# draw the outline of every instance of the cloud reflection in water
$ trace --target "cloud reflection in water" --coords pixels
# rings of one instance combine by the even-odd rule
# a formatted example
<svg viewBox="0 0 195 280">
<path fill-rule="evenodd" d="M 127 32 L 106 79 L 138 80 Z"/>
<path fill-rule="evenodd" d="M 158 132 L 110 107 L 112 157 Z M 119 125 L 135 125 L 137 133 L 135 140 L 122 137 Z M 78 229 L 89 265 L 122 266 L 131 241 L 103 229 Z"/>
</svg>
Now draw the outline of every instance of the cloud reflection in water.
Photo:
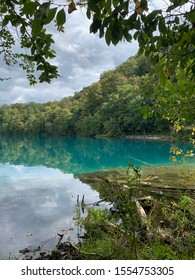
<svg viewBox="0 0 195 280">
<path fill-rule="evenodd" d="M 13 255 L 17 255 L 19 250 L 26 247 L 44 245 L 49 246 L 53 246 L 57 244 L 56 234 L 61 230 L 70 228 L 74 223 L 72 219 L 75 214 L 75 208 L 77 196 L 85 194 L 86 202 L 93 202 L 99 199 L 98 193 L 92 190 L 89 186 L 74 178 L 72 174 L 64 174 L 58 170 L 41 166 L 34 167 L 16 166 L 8 164 L 0 164 L 0 228 L 4 230 L 0 230 L 0 259 L 4 259 L 8 257 L 9 253 Z M 32 233 L 32 236 L 28 236 L 28 233 Z"/>
</svg>

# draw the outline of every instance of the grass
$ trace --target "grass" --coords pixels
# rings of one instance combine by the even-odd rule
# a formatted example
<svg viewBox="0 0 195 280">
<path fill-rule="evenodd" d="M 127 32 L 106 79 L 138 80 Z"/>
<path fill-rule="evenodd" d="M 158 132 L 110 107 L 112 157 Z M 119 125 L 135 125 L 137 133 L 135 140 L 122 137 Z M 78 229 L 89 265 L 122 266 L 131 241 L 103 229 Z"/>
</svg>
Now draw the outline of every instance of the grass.
<svg viewBox="0 0 195 280">
<path fill-rule="evenodd" d="M 107 201 L 111 201 L 114 205 L 115 211 L 113 212 L 107 209 L 98 211 L 90 208 L 87 218 L 81 219 L 86 231 L 87 238 L 80 245 L 80 250 L 88 253 L 83 255 L 84 258 L 108 259 L 195 259 L 195 202 L 194 198 L 195 192 L 195 169 L 191 166 L 178 165 L 176 166 L 155 166 L 145 167 L 141 169 L 130 166 L 129 170 L 116 170 L 111 172 L 107 171 L 94 174 L 83 174 L 78 177 L 83 181 L 89 184 L 99 192 L 101 197 L 105 197 Z M 149 202 L 140 199 L 141 208 L 144 209 L 147 216 L 147 229 L 142 227 L 140 223 L 139 215 L 134 199 L 135 197 L 139 199 L 149 195 Z M 92 256 L 89 252 L 93 252 Z"/>
<path fill-rule="evenodd" d="M 131 259 L 162 260 L 195 259 L 195 169 L 191 166 L 187 165 L 151 166 L 141 168 L 130 165 L 128 169 L 114 170 L 87 174 L 77 175 L 83 182 L 87 183 L 99 192 L 101 198 L 108 202 L 112 203 L 109 208 L 104 203 L 98 207 L 83 205 L 77 207 L 75 217 L 79 235 L 79 240 L 76 244 L 70 240 L 59 245 L 46 257 L 40 259 L 82 259 L 86 260 L 95 259 L 99 260 L 114 259 L 127 260 Z M 88 214 L 83 216 L 81 211 L 84 206 Z"/>
</svg>

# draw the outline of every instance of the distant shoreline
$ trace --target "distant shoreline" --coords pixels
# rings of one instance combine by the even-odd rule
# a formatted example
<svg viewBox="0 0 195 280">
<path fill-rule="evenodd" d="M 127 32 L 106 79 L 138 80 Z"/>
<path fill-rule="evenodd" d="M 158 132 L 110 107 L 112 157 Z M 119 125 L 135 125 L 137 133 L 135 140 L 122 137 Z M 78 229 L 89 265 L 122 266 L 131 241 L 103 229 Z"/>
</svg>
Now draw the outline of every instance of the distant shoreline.
<svg viewBox="0 0 195 280">
<path fill-rule="evenodd" d="M 127 140 L 128 139 L 137 140 L 147 140 L 162 141 L 173 141 L 175 140 L 173 136 L 161 135 L 126 135 Z"/>
</svg>

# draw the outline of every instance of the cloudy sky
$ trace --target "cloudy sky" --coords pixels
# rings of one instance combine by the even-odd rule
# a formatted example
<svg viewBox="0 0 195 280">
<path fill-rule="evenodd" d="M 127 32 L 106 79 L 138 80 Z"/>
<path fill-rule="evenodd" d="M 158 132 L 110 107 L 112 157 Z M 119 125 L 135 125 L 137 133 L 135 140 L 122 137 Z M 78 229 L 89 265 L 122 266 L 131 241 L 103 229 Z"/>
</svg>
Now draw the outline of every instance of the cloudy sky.
<svg viewBox="0 0 195 280">
<path fill-rule="evenodd" d="M 23 71 L 15 67 L 6 67 L 0 59 L 0 77 L 12 77 L 9 80 L 0 82 L 0 105 L 7 102 L 7 104 L 21 102 L 23 103 L 31 101 L 40 102 L 44 102 L 58 100 L 66 96 L 73 95 L 76 91 L 80 91 L 84 87 L 98 80 L 101 73 L 108 70 L 113 69 L 132 55 L 135 55 L 138 49 L 136 43 L 129 44 L 129 43 L 122 42 L 117 46 L 112 46 L 108 47 L 103 39 L 99 39 L 98 35 L 90 34 L 89 29 L 90 21 L 86 18 L 85 11 L 78 10 L 67 16 L 67 20 L 64 33 L 54 32 L 55 48 L 57 55 L 55 62 L 58 66 L 61 77 L 56 80 L 54 80 L 49 84 L 45 83 L 34 86 L 30 86 Z"/>
<path fill-rule="evenodd" d="M 24 103 L 32 101 L 41 103 L 49 101 L 59 100 L 64 97 L 71 95 L 94 82 L 98 81 L 100 74 L 103 72 L 114 68 L 129 58 L 137 53 L 138 49 L 137 43 L 120 42 L 117 46 L 107 46 L 104 39 L 99 39 L 98 34 L 89 34 L 89 27 L 90 23 L 85 14 L 85 10 L 78 10 L 67 16 L 67 20 L 64 33 L 58 33 L 55 28 L 50 27 L 54 35 L 55 44 L 54 48 L 57 52 L 57 56 L 55 60 L 55 64 L 58 65 L 61 77 L 56 80 L 53 80 L 50 85 L 46 83 L 33 86 L 29 85 L 24 72 L 16 67 L 11 67 L 5 66 L 0 57 L 0 77 L 12 77 L 9 80 L 0 82 L 0 105 L 20 102 Z M 167 6 L 168 0 L 164 1 L 160 0 L 153 0 L 148 2 L 152 7 L 157 9 L 163 6 Z M 59 3 L 63 0 L 58 0 L 57 3 Z"/>
</svg>

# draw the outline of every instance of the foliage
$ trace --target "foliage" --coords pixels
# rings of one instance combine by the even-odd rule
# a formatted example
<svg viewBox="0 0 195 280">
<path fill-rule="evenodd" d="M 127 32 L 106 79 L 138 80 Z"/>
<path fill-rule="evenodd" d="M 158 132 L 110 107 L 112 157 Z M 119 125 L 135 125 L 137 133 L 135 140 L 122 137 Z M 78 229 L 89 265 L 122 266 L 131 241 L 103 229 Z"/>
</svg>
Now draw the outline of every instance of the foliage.
<svg viewBox="0 0 195 280">
<path fill-rule="evenodd" d="M 150 97 L 145 94 L 146 87 L 150 91 L 152 90 L 150 85 L 148 85 L 149 81 L 148 71 L 152 68 L 148 60 L 143 57 L 132 57 L 113 71 L 109 71 L 101 75 L 99 82 L 95 83 L 88 87 L 84 88 L 81 92 L 77 93 L 72 97 L 65 98 L 58 102 L 50 102 L 43 104 L 36 103 L 4 105 L 0 108 L 0 133 L 15 134 L 32 134 L 36 135 L 42 134 L 72 136 L 96 136 L 100 135 L 113 136 L 119 136 L 133 134 L 155 133 L 169 131 L 169 124 L 161 118 L 156 117 L 152 117 L 146 120 L 144 119 L 142 111 L 145 106 L 151 106 L 152 103 Z"/>
<path fill-rule="evenodd" d="M 12 1 L 0 1 L 0 38 L 1 36 L 0 52 L 3 57 L 4 62 L 8 65 L 18 64 L 22 69 L 26 71 L 28 79 L 31 85 L 36 83 L 36 78 L 33 71 L 41 71 L 39 78 L 39 82 L 50 82 L 52 78 L 57 78 L 59 75 L 56 66 L 52 65 L 49 60 L 55 58 L 55 52 L 50 48 L 54 42 L 52 35 L 47 32 L 45 26 L 53 20 L 57 11 L 57 8 L 50 9 L 50 2 L 41 3 L 40 1 L 21 1 L 14 0 Z M 62 26 L 65 22 L 64 11 L 58 11 L 56 18 L 57 27 L 60 32 Z M 15 38 L 15 29 L 20 43 L 21 53 L 14 53 L 13 48 L 17 41 Z"/>
<path fill-rule="evenodd" d="M 50 64 L 50 59 L 54 58 L 55 54 L 51 47 L 54 42 L 52 34 L 48 34 L 48 25 L 54 22 L 58 31 L 63 32 L 66 21 L 67 11 L 69 15 L 83 5 L 86 9 L 86 16 L 92 20 L 90 28 L 90 32 L 95 33 L 99 32 L 99 36 L 105 38 L 107 44 L 113 43 L 115 45 L 124 39 L 131 42 L 133 38 L 138 41 L 139 45 L 140 51 L 152 57 L 155 63 L 162 59 L 166 66 L 165 73 L 171 69 L 173 73 L 178 65 L 183 68 L 186 68 L 188 73 L 194 72 L 194 49 L 193 45 L 194 35 L 194 3 L 188 0 L 180 1 L 170 1 L 166 7 L 155 9 L 155 5 L 146 0 L 90 0 L 70 1 L 59 3 L 48 1 L 44 2 L 36 0 L 20 1 L 22 0 L 2 1 L 0 3 L 0 13 L 1 17 L 0 26 L 1 41 L 0 50 L 5 62 L 9 65 L 13 63 L 18 63 L 23 69 L 27 71 L 27 77 L 32 85 L 36 82 L 34 74 L 34 70 L 41 71 L 39 78 L 40 82 L 50 82 L 52 78 L 56 78 L 58 74 L 56 66 Z M 13 52 L 12 48 L 16 43 L 13 29 L 16 29 L 20 42 L 20 48 L 27 50 L 18 54 Z"/>
<path fill-rule="evenodd" d="M 110 217 L 109 213 L 107 209 L 98 209 L 95 211 L 91 208 L 92 209 L 88 209 L 88 213 L 86 218 L 78 217 L 77 218 L 86 233 L 85 236 L 87 238 L 87 242 L 84 242 L 80 249 L 81 249 L 85 257 L 85 258 L 89 259 L 92 255 L 92 258 L 98 258 L 102 256 L 104 256 L 104 258 L 109 256 L 111 249 L 113 252 L 115 246 L 108 236 L 109 232 L 106 233 L 106 228 L 110 228 L 108 226 L 109 217 Z"/>
<path fill-rule="evenodd" d="M 85 234 L 79 246 L 80 252 L 85 252 L 81 254 L 81 258 L 94 259 L 170 259 L 194 259 L 194 251 L 193 249 L 195 244 L 194 233 L 195 216 L 194 211 L 195 202 L 193 198 L 184 194 L 180 195 L 176 195 L 170 199 L 165 193 L 163 197 L 156 194 L 149 188 L 144 188 L 141 183 L 145 176 L 143 170 L 140 178 L 140 168 L 130 164 L 125 177 L 125 172 L 122 176 L 114 172 L 112 180 L 107 175 L 102 181 L 102 186 L 98 185 L 98 190 L 102 196 L 106 198 L 107 201 L 111 201 L 113 206 L 111 209 L 89 209 L 88 214 L 86 218 L 77 217 L 85 228 Z M 142 205 L 147 214 L 147 230 L 140 225 L 140 217 L 133 198 L 138 198 L 143 197 L 149 194 L 151 195 L 149 204 L 143 201 Z M 148 176 L 147 172 L 146 176 L 152 183 L 152 175 Z M 160 172 L 163 180 L 165 180 L 164 173 Z M 146 171 L 150 173 L 150 168 Z"/>
<path fill-rule="evenodd" d="M 190 233 L 195 231 L 195 220 L 194 203 L 194 199 L 191 198 L 187 196 L 181 196 L 180 200 L 177 202 L 172 202 L 172 208 L 164 207 L 162 209 L 163 214 L 168 224 L 167 226 L 170 228 L 171 234 L 170 241 L 172 245 L 172 248 L 177 248 L 178 252 L 184 259 L 190 257 L 192 260 L 194 257 L 194 252 L 191 251 L 191 248 L 194 248 L 195 243 L 195 239 L 193 234 L 192 236 Z"/>
<path fill-rule="evenodd" d="M 130 236 L 126 240 L 127 236 L 121 229 L 120 225 L 116 226 L 116 228 L 112 222 L 113 220 L 112 214 L 105 208 L 100 209 L 89 209 L 89 211 L 86 218 L 80 217 L 80 221 L 85 230 L 84 239 L 83 237 L 81 242 L 79 248 L 81 254 L 81 258 L 88 259 L 131 259 L 136 257 L 132 253 L 131 243 Z"/>
<path fill-rule="evenodd" d="M 130 42 L 131 42 L 133 38 L 138 41 L 140 50 L 138 52 L 144 52 L 152 58 L 155 63 L 157 63 L 161 60 L 159 67 L 167 67 L 163 72 L 163 76 L 170 68 L 174 72 L 177 66 L 184 68 L 187 68 L 188 74 L 192 70 L 194 74 L 194 47 L 193 42 L 195 33 L 194 32 L 194 4 L 190 1 L 169 1 L 164 8 L 154 9 L 153 3 L 150 4 L 148 0 L 136 1 L 111 1 L 107 0 L 101 1 L 95 0 L 97 1 L 89 1 L 88 10 L 88 18 L 92 17 L 91 32 L 95 33 L 99 31 L 100 38 L 104 36 L 108 46 L 111 42 L 116 45 L 123 38 Z"/>
<path fill-rule="evenodd" d="M 163 116 L 173 124 L 173 128 L 175 132 L 179 135 L 183 134 L 188 136 L 188 140 L 194 145 L 195 118 L 195 112 L 194 108 L 195 100 L 194 89 L 195 85 L 194 80 L 194 73 L 188 73 L 187 68 L 181 69 L 177 69 L 170 75 L 169 79 L 163 78 L 165 80 L 158 83 L 154 83 L 154 91 L 153 96 L 150 95 L 154 105 L 153 108 L 146 108 L 146 112 L 150 112 L 151 114 L 152 109 L 155 114 Z M 159 79 L 162 79 L 163 70 L 160 75 Z"/>
</svg>

